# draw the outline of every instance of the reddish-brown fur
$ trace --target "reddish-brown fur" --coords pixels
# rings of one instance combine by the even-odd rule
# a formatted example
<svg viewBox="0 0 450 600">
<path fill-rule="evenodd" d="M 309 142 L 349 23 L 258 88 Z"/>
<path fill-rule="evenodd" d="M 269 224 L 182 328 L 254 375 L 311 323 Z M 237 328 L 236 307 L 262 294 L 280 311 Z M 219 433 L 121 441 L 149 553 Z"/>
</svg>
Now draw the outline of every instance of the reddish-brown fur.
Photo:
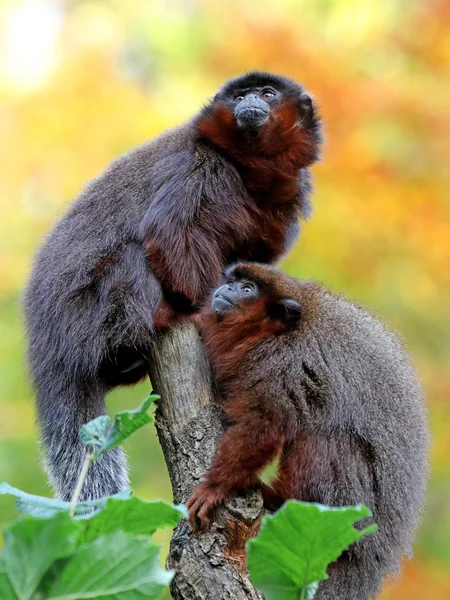
<svg viewBox="0 0 450 600">
<path fill-rule="evenodd" d="M 201 316 L 201 328 L 205 335 L 206 344 L 209 358 L 214 367 L 216 379 L 224 382 L 235 373 L 237 367 L 245 356 L 260 340 L 276 334 L 283 330 L 283 323 L 266 319 L 269 298 L 264 298 L 247 306 L 240 312 L 236 312 L 219 323 L 214 313 L 209 310 L 204 310 Z"/>
<path fill-rule="evenodd" d="M 317 142 L 311 132 L 298 126 L 299 116 L 293 101 L 284 100 L 279 107 L 275 107 L 269 118 L 268 123 L 261 127 L 257 137 L 242 144 L 242 134 L 236 126 L 235 118 L 226 106 L 219 103 L 212 114 L 208 114 L 199 119 L 197 125 L 199 134 L 230 154 L 238 163 L 248 190 L 272 199 L 279 203 L 289 200 L 298 192 L 298 170 L 314 161 L 317 153 Z M 276 197 L 271 196 L 276 190 Z"/>
<path fill-rule="evenodd" d="M 286 439 L 294 438 L 295 432 L 288 429 L 290 425 L 274 404 L 270 410 L 265 402 L 262 412 L 252 389 L 247 390 L 236 382 L 236 373 L 245 358 L 263 340 L 277 336 L 286 330 L 286 324 L 281 320 L 269 318 L 269 307 L 280 298 L 289 296 L 290 287 L 278 283 L 278 294 L 265 294 L 262 298 L 247 304 L 243 301 L 236 311 L 219 321 L 208 305 L 201 314 L 201 328 L 203 332 L 208 356 L 213 366 L 215 378 L 226 401 L 224 405 L 225 413 L 233 425 L 223 436 L 213 462 L 202 483 L 194 491 L 187 504 L 192 516 L 191 523 L 196 527 L 195 517 L 198 513 L 199 521 L 208 522 L 208 510 L 225 499 L 234 491 L 256 485 L 261 487 L 267 506 L 279 507 L 285 498 L 293 497 L 292 485 L 288 488 L 287 481 L 292 478 L 292 470 L 280 471 L 277 484 L 288 493 L 283 498 L 269 486 L 265 486 L 259 479 L 259 471 L 280 453 Z M 258 280 L 261 269 L 258 265 L 246 268 L 248 273 Z M 258 432 L 257 436 L 248 436 L 249 430 Z"/>
</svg>

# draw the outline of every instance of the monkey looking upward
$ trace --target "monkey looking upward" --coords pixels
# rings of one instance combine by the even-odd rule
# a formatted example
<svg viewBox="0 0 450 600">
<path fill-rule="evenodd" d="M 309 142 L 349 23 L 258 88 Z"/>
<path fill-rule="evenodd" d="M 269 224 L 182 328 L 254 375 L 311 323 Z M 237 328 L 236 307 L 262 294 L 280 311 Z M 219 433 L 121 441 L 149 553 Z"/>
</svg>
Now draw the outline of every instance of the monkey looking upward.
<svg viewBox="0 0 450 600">
<path fill-rule="evenodd" d="M 74 489 L 84 452 L 77 435 L 82 424 L 106 412 L 104 396 L 114 386 L 135 383 L 147 375 L 147 352 L 155 330 L 168 327 L 196 312 L 210 290 L 217 286 L 222 268 L 236 260 L 276 261 L 297 236 L 299 219 L 308 215 L 310 179 L 307 167 L 318 159 L 321 136 L 316 107 L 301 86 L 284 77 L 254 72 L 228 82 L 197 116 L 115 161 L 99 178 L 91 182 L 51 232 L 35 260 L 24 298 L 30 370 L 37 395 L 37 407 L 49 475 L 59 497 L 68 500 Z M 80 499 L 112 495 L 127 485 L 127 471 L 122 453 L 116 447 L 91 466 Z"/>
<path fill-rule="evenodd" d="M 248 486 L 261 486 L 266 504 L 275 509 L 289 498 L 335 506 L 365 504 L 372 510 L 378 531 L 351 546 L 328 570 L 329 578 L 319 584 L 317 600 L 364 600 L 374 597 L 384 577 L 397 571 L 402 554 L 410 554 L 413 534 L 417 524 L 426 484 L 428 432 L 421 390 L 408 358 L 396 337 L 364 309 L 340 296 L 335 296 L 315 282 L 294 280 L 273 267 L 254 264 L 238 264 L 225 272 L 226 283 L 217 289 L 210 305 L 202 312 L 202 329 L 207 351 L 231 426 L 222 437 L 210 469 L 187 503 L 194 527 L 197 518 L 207 524 L 209 509 Z M 279 454 L 279 472 L 271 488 L 259 482 L 259 472 Z"/>
</svg>

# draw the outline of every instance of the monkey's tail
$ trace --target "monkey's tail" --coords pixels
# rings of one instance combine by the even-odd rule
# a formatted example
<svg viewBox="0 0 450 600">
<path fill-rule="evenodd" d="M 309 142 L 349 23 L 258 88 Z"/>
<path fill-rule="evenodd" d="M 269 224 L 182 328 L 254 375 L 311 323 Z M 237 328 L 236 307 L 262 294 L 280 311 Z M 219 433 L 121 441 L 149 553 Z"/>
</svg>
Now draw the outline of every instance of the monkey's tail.
<svg viewBox="0 0 450 600">
<path fill-rule="evenodd" d="M 78 383 L 53 372 L 51 381 L 47 380 L 44 385 L 37 385 L 37 403 L 41 434 L 41 441 L 44 451 L 44 465 L 56 494 L 61 499 L 69 501 L 75 489 L 86 452 L 79 438 L 79 431 L 81 426 L 91 420 L 107 413 L 104 400 L 107 390 L 98 384 L 86 381 Z M 90 465 L 88 473 L 80 495 L 81 501 L 113 495 L 129 486 L 127 463 L 123 449 L 116 447 L 107 452 Z"/>
</svg>

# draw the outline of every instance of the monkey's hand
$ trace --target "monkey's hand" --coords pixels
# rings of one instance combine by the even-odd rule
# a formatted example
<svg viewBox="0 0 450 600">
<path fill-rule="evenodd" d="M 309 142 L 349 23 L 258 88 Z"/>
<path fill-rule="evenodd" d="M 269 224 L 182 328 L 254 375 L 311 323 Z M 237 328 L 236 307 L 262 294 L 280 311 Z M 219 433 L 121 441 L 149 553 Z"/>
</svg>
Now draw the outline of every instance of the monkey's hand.
<svg viewBox="0 0 450 600">
<path fill-rule="evenodd" d="M 210 523 L 209 514 L 211 510 L 225 499 L 226 495 L 220 487 L 213 487 L 205 483 L 202 483 L 195 488 L 191 496 L 186 503 L 190 516 L 189 520 L 193 531 L 198 531 L 199 525 L 206 528 Z"/>
</svg>

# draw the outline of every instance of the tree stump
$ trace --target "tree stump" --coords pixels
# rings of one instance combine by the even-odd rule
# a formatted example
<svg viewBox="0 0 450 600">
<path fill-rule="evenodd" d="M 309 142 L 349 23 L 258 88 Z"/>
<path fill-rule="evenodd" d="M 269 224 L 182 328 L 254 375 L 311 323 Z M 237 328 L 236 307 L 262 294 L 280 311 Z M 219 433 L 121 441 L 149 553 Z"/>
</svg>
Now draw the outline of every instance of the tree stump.
<svg viewBox="0 0 450 600">
<path fill-rule="evenodd" d="M 158 337 L 153 346 L 150 359 L 150 375 L 154 391 L 161 396 L 156 413 L 156 427 L 171 480 L 174 502 L 179 503 L 185 502 L 208 468 L 226 423 L 215 393 L 211 372 L 198 332 L 193 325 L 184 325 Z M 188 521 L 183 521 L 176 527 L 171 541 L 167 564 L 168 568 L 175 569 L 176 573 L 171 585 L 171 592 L 174 600 L 260 600 L 264 598 L 254 588 L 246 573 L 245 542 L 257 533 L 263 513 L 263 503 L 260 491 L 250 491 L 245 495 L 231 499 L 216 509 L 210 530 L 193 534 Z"/>
</svg>

